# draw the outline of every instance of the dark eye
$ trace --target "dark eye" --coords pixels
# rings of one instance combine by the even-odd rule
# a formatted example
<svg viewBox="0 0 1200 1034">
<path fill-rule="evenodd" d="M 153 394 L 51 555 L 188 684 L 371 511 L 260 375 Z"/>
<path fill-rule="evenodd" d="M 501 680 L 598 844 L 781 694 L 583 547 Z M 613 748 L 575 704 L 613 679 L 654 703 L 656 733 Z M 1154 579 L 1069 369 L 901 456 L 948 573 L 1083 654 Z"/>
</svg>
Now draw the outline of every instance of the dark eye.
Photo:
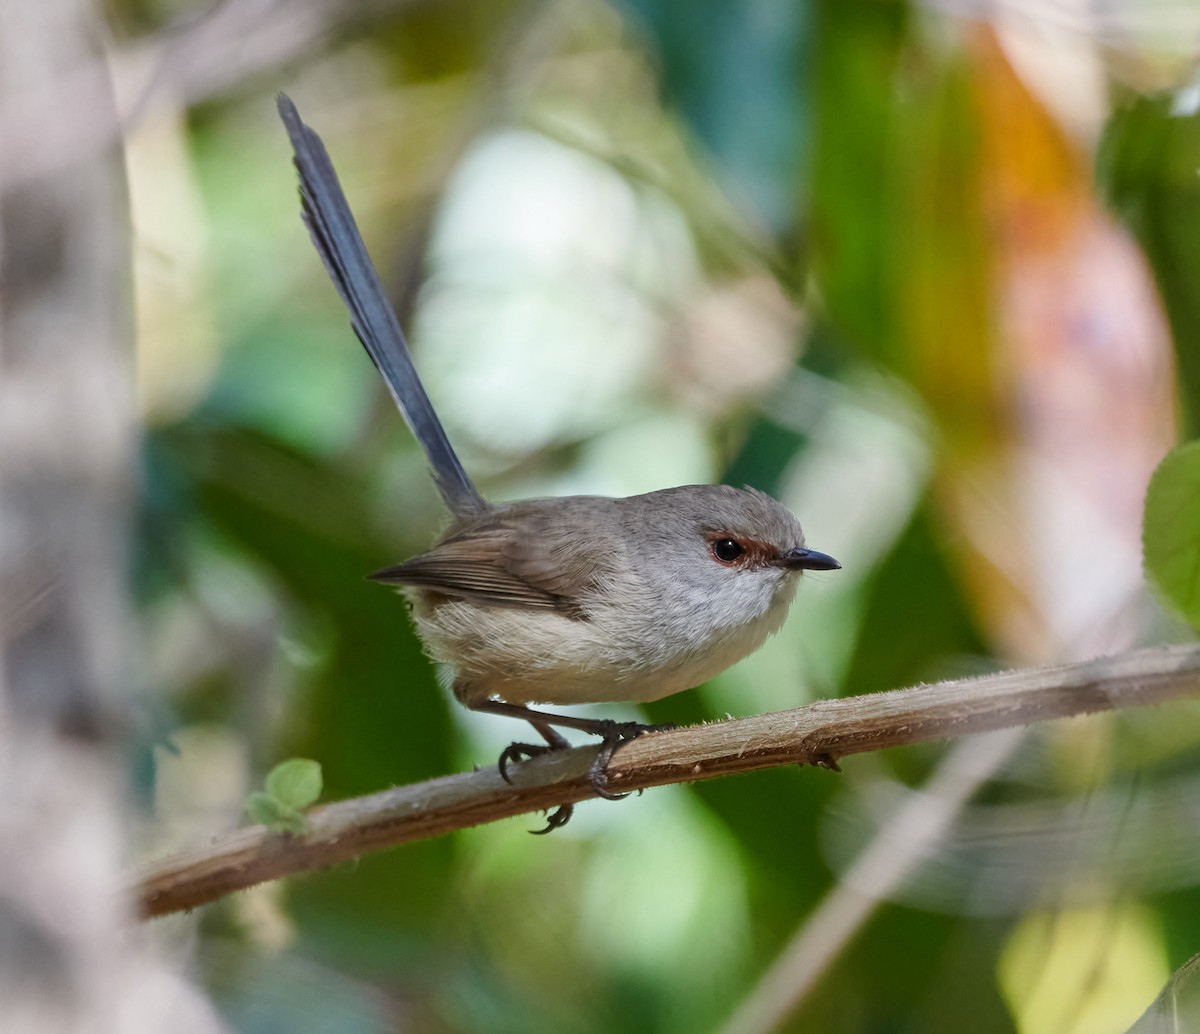
<svg viewBox="0 0 1200 1034">
<path fill-rule="evenodd" d="M 745 552 L 744 548 L 737 540 L 727 537 L 723 537 L 714 540 L 711 544 L 711 550 L 716 559 L 724 563 L 733 563 Z"/>
</svg>

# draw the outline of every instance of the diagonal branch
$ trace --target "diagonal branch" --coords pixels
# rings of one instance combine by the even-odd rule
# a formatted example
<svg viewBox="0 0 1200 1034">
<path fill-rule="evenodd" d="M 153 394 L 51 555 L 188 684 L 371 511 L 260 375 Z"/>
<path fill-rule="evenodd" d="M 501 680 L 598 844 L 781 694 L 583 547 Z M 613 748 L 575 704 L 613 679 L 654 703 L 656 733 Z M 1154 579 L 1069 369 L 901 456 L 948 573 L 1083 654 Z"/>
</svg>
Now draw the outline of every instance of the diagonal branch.
<svg viewBox="0 0 1200 1034">
<path fill-rule="evenodd" d="M 950 681 L 858 697 L 819 701 L 801 708 L 643 736 L 621 748 L 610 766 L 610 787 L 616 790 L 633 790 L 791 764 L 833 766 L 840 757 L 902 745 L 941 740 L 1068 716 L 1149 705 L 1200 693 L 1200 645 L 1148 649 L 1082 663 Z M 383 848 L 592 797 L 587 773 L 596 748 L 582 747 L 517 765 L 511 786 L 492 770 L 455 775 L 322 806 L 308 813 L 308 830 L 302 835 L 269 834 L 262 825 L 239 830 L 210 845 L 150 865 L 136 878 L 135 891 L 145 916 L 156 916 L 201 905 L 258 883 L 335 864 Z"/>
</svg>

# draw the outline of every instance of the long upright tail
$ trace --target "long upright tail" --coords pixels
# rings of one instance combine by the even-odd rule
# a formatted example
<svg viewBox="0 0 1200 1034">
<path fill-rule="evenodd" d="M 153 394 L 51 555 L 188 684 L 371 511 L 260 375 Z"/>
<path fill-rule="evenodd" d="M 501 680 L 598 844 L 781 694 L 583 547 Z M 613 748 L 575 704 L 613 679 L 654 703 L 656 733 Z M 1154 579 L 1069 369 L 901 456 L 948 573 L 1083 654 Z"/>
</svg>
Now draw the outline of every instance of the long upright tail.
<svg viewBox="0 0 1200 1034">
<path fill-rule="evenodd" d="M 279 113 L 290 137 L 299 178 L 304 222 L 329 274 L 350 313 L 352 327 L 384 379 L 405 420 L 425 452 L 438 489 L 447 507 L 456 515 L 479 513 L 489 507 L 469 478 L 448 439 L 419 378 L 394 311 L 389 304 L 327 152 L 319 136 L 302 121 L 293 101 L 281 93 L 277 100 Z"/>
</svg>

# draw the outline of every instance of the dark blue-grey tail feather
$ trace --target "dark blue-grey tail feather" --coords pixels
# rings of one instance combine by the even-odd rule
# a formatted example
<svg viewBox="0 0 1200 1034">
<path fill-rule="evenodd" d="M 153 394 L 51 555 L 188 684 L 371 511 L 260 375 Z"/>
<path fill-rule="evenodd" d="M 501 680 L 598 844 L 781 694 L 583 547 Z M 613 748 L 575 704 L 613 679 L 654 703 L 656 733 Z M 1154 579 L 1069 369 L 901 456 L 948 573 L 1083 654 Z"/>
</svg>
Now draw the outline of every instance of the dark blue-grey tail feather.
<svg viewBox="0 0 1200 1034">
<path fill-rule="evenodd" d="M 295 106 L 285 94 L 277 98 L 279 112 L 290 138 L 299 175 L 304 222 L 329 274 L 350 313 L 352 327 L 384 379 L 405 420 L 426 453 L 437 487 L 448 508 L 455 514 L 479 513 L 489 507 L 475 488 L 454 451 L 418 377 L 395 313 L 387 300 L 333 166 L 320 137 L 302 121 Z"/>
</svg>

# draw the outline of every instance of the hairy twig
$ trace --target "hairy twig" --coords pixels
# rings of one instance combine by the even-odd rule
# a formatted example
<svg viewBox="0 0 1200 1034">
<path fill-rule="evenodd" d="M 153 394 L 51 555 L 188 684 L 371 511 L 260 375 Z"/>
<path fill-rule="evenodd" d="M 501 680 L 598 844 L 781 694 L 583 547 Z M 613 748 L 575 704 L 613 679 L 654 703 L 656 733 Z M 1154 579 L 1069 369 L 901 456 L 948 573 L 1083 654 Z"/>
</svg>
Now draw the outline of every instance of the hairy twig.
<svg viewBox="0 0 1200 1034">
<path fill-rule="evenodd" d="M 1149 705 L 1200 693 L 1200 645 L 1148 649 L 1083 663 L 970 678 L 857 697 L 821 701 L 797 709 L 643 736 L 620 749 L 609 768 L 611 789 L 633 790 L 791 764 L 834 766 L 840 757 L 902 745 L 940 740 L 1087 713 Z M 594 796 L 587 773 L 596 748 L 586 746 L 518 765 L 510 786 L 491 770 L 451 776 L 332 804 L 310 811 L 304 835 L 271 834 L 261 826 L 240 830 L 204 848 L 155 863 L 142 873 L 135 888 L 145 915 L 154 916 L 194 907 L 264 881 L 335 864 L 379 849 Z"/>
</svg>

